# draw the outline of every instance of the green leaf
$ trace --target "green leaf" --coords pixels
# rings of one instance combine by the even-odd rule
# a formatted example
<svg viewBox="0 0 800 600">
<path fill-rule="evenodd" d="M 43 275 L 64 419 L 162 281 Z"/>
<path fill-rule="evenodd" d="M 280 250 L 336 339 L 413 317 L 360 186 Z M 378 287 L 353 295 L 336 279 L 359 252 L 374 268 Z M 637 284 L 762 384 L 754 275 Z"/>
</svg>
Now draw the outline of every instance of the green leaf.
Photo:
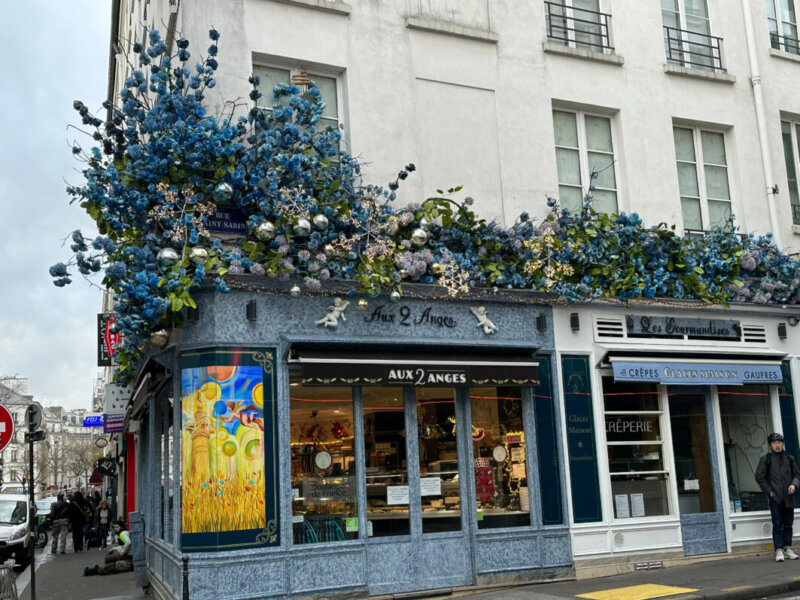
<svg viewBox="0 0 800 600">
<path fill-rule="evenodd" d="M 177 297 L 173 297 L 171 306 L 172 310 L 176 312 L 180 311 L 183 307 L 184 303 L 181 299 Z"/>
<path fill-rule="evenodd" d="M 704 274 L 704 270 L 702 268 L 698 266 L 699 267 L 694 267 L 693 271 L 698 274 Z"/>
</svg>

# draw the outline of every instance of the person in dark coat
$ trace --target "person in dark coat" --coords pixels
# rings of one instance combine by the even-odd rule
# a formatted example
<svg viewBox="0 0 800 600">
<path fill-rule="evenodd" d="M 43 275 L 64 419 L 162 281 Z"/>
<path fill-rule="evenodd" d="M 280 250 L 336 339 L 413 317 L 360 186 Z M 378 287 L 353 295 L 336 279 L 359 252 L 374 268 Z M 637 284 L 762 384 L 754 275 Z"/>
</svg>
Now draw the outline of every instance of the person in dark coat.
<svg viewBox="0 0 800 600">
<path fill-rule="evenodd" d="M 72 527 L 72 532 L 74 549 L 77 553 L 83 549 L 84 527 L 87 521 L 87 514 L 90 510 L 88 505 L 85 500 L 83 495 L 80 491 L 76 491 L 72 497 L 69 508 L 68 517 Z"/>
<path fill-rule="evenodd" d="M 784 451 L 784 439 L 781 433 L 771 433 L 768 437 L 770 451 L 759 460 L 755 475 L 756 481 L 768 497 L 772 521 L 772 531 L 776 562 L 783 562 L 784 558 L 795 559 L 800 558 L 791 548 L 793 533 L 793 522 L 795 502 L 795 493 L 800 483 L 800 472 L 793 457 Z"/>
</svg>

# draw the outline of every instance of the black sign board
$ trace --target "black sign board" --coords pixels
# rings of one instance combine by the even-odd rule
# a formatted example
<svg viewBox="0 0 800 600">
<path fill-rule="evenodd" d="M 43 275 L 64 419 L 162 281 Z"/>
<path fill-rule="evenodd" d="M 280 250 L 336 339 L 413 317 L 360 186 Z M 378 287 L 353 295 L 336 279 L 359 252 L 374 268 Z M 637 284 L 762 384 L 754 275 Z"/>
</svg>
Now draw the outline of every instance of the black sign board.
<svg viewBox="0 0 800 600">
<path fill-rule="evenodd" d="M 107 313 L 98 314 L 98 366 L 113 366 L 113 358 L 119 345 L 121 337 L 119 332 L 114 331 L 113 325 L 115 321 L 115 315 Z"/>
<path fill-rule="evenodd" d="M 725 339 L 740 339 L 740 328 L 739 321 L 734 320 L 682 318 L 626 315 L 626 326 L 628 335 L 633 335 L 645 337 L 679 337 L 686 336 L 702 338 Z"/>
<path fill-rule="evenodd" d="M 372 386 L 407 385 L 418 387 L 435 386 L 526 386 L 538 384 L 538 364 L 531 356 L 468 356 L 452 359 L 430 355 L 392 355 L 344 354 L 310 356 L 304 353 L 299 359 L 302 367 L 303 384 L 311 386 L 346 385 Z"/>
</svg>

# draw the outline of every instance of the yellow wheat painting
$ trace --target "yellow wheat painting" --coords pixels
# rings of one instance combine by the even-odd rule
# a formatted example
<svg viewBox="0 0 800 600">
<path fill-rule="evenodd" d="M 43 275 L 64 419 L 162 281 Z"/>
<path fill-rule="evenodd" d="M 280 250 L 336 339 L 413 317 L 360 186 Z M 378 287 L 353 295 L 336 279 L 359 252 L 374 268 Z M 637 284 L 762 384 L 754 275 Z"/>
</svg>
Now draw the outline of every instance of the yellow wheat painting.
<svg viewBox="0 0 800 600">
<path fill-rule="evenodd" d="M 182 533 L 207 533 L 266 528 L 264 471 L 263 372 L 260 366 L 211 366 L 182 370 Z"/>
</svg>

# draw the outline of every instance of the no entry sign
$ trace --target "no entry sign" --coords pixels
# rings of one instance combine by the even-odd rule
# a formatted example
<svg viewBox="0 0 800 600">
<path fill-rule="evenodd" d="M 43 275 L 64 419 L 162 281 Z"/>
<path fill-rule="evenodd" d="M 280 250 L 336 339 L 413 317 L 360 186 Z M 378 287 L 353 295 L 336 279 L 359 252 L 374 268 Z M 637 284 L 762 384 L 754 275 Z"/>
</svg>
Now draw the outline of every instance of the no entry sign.
<svg viewBox="0 0 800 600">
<path fill-rule="evenodd" d="M 13 437 L 14 431 L 14 424 L 12 416 L 4 406 L 0 405 L 0 452 L 6 447 Z"/>
</svg>

